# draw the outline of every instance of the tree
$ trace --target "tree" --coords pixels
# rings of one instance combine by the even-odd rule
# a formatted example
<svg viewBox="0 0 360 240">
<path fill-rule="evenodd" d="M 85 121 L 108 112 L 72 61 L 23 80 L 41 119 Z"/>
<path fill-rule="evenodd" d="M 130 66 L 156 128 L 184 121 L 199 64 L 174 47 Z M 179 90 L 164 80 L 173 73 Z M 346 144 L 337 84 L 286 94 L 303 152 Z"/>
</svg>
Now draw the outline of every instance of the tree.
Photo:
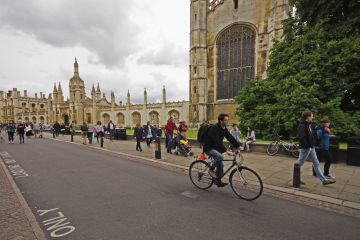
<svg viewBox="0 0 360 240">
<path fill-rule="evenodd" d="M 296 13 L 284 21 L 284 33 L 282 41 L 275 42 L 271 52 L 267 78 L 262 80 L 258 79 L 249 81 L 236 98 L 239 105 L 237 112 L 243 127 L 251 126 L 263 135 L 269 137 L 276 133 L 288 136 L 295 135 L 299 117 L 304 110 L 310 110 L 314 112 L 316 122 L 324 115 L 328 115 L 332 123 L 333 133 L 343 137 L 360 134 L 360 37 L 359 33 L 360 19 L 360 2 L 356 0 L 290 0 L 290 4 L 296 8 Z"/>
</svg>

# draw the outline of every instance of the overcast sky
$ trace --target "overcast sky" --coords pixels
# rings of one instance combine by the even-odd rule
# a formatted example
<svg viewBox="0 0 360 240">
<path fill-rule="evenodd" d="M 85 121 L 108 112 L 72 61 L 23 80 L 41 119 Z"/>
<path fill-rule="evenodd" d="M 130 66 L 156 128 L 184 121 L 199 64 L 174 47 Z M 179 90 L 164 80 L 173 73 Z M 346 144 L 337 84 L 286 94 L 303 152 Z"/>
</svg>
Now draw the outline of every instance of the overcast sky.
<svg viewBox="0 0 360 240">
<path fill-rule="evenodd" d="M 133 103 L 143 103 L 143 89 L 147 88 L 149 101 L 154 102 L 161 99 L 162 86 L 166 85 L 168 101 L 188 100 L 188 75 L 189 25 L 189 10 L 190 0 L 105 0 L 0 0 L 0 89 L 6 91 L 10 90 L 15 87 L 22 92 L 26 88 L 31 96 L 41 91 L 47 94 L 52 92 L 54 82 L 61 82 L 65 98 L 68 94 L 68 81 L 73 75 L 73 68 L 74 58 L 78 57 L 80 77 L 85 81 L 86 92 L 89 96 L 92 84 L 99 82 L 102 91 L 106 93 L 107 98 L 110 99 L 110 91 L 114 90 L 117 102 L 126 100 L 126 93 L 129 88 Z"/>
</svg>

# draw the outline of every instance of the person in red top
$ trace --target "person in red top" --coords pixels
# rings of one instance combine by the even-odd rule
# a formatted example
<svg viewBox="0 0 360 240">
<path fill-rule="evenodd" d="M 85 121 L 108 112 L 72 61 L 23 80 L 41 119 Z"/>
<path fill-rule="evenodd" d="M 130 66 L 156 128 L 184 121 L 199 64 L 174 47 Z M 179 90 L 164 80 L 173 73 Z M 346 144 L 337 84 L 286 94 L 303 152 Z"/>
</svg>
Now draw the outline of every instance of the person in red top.
<svg viewBox="0 0 360 240">
<path fill-rule="evenodd" d="M 172 117 L 170 117 L 165 127 L 166 140 L 167 146 L 166 144 L 167 149 L 167 153 L 173 154 L 172 153 L 171 151 L 172 147 L 172 141 L 174 130 L 178 130 L 175 123 L 174 122 Z"/>
</svg>

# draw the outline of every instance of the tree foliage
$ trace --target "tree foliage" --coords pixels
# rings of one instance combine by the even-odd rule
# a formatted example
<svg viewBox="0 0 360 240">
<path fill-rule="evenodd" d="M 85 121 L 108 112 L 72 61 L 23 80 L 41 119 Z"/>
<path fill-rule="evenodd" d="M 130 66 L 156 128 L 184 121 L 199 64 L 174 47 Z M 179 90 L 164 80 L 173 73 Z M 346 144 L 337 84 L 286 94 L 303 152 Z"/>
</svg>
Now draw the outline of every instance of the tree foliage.
<svg viewBox="0 0 360 240">
<path fill-rule="evenodd" d="M 258 79 L 252 80 L 242 89 L 236 99 L 239 104 L 237 114 L 240 118 L 242 127 L 252 126 L 257 132 L 266 137 L 271 137 L 275 132 L 288 136 L 295 135 L 299 117 L 304 110 L 310 110 L 314 113 L 316 122 L 325 114 L 331 119 L 333 132 L 338 135 L 344 137 L 360 134 L 360 37 L 359 33 L 360 19 L 360 2 L 356 0 L 289 0 L 297 12 L 284 21 L 284 33 L 282 41 L 275 42 L 271 52 L 267 78 L 262 80 Z"/>
</svg>

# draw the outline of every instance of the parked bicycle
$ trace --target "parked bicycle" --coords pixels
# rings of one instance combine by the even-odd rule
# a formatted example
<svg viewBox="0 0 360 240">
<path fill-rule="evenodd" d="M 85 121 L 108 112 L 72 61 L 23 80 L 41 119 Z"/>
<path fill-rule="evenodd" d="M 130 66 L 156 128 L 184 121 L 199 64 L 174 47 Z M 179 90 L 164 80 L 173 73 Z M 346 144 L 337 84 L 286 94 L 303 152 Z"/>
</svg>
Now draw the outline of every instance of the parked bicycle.
<svg viewBox="0 0 360 240">
<path fill-rule="evenodd" d="M 224 159 L 223 162 L 232 162 L 231 166 L 225 171 L 221 179 L 230 171 L 229 179 L 230 185 L 233 191 L 239 198 L 250 201 L 259 198 L 263 191 L 263 183 L 259 175 L 253 170 L 243 165 L 244 159 L 242 154 L 240 150 L 236 150 L 233 159 Z M 198 188 L 204 190 L 209 189 L 214 183 L 215 179 L 210 176 L 208 172 L 210 167 L 213 163 L 213 158 L 209 156 L 203 160 L 196 160 L 192 162 L 189 168 L 189 176 L 192 183 Z M 237 156 L 241 159 L 237 161 Z"/>
<path fill-rule="evenodd" d="M 283 149 L 294 157 L 297 158 L 299 157 L 299 147 L 298 143 L 288 143 L 282 140 L 283 136 L 281 136 L 277 134 L 277 135 L 273 141 L 269 144 L 267 149 L 267 153 L 272 156 L 276 155 L 280 149 Z M 297 138 L 291 138 L 294 140 Z"/>
</svg>

